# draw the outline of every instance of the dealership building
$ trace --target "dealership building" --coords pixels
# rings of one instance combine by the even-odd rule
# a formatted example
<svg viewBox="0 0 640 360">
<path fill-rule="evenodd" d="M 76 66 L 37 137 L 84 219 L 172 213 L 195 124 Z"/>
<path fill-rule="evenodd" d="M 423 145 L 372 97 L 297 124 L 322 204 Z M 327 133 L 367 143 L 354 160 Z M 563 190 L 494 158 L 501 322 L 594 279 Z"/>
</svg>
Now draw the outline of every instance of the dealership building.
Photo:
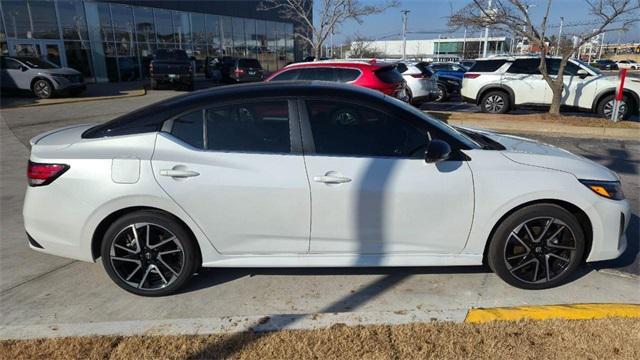
<svg viewBox="0 0 640 360">
<path fill-rule="evenodd" d="M 485 37 L 469 38 L 446 38 L 406 40 L 406 57 L 412 59 L 418 59 L 430 61 L 453 61 L 461 59 L 473 59 L 483 55 Z M 376 40 L 366 42 L 367 47 L 387 58 L 401 58 L 403 53 L 403 40 Z M 509 52 L 512 46 L 511 39 L 503 36 L 497 37 L 489 37 L 487 43 L 487 55 L 501 54 Z"/>
<path fill-rule="evenodd" d="M 264 11 L 259 8 L 260 1 L 222 1 L 200 0 L 178 1 L 128 0 L 0 0 L 0 42 L 3 55 L 24 56 L 41 56 L 61 66 L 66 66 L 80 70 L 88 81 L 103 82 L 132 81 L 148 77 L 151 56 L 155 50 L 166 48 L 182 48 L 195 58 L 197 71 L 202 73 L 204 61 L 207 57 L 229 56 L 254 58 L 258 59 L 266 70 L 274 71 L 288 63 L 303 58 L 304 46 L 293 34 L 301 29 L 293 20 L 281 17 L 277 11 Z"/>
</svg>

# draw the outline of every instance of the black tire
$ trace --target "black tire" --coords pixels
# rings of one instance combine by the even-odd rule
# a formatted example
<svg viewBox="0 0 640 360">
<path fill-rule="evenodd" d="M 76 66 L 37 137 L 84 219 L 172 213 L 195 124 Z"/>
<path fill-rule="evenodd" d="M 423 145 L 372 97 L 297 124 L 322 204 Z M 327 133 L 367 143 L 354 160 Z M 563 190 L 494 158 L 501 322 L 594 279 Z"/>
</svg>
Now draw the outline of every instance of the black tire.
<svg viewBox="0 0 640 360">
<path fill-rule="evenodd" d="M 127 214 L 116 220 L 108 229 L 104 235 L 101 247 L 102 263 L 109 277 L 119 286 L 126 291 L 143 296 L 164 296 L 174 293 L 188 282 L 199 267 L 200 262 L 195 240 L 190 234 L 175 218 L 160 211 L 143 210 Z M 135 233 L 141 241 L 135 245 L 132 227 L 136 227 Z M 149 244 L 154 247 L 147 246 L 145 239 L 149 232 Z"/>
<path fill-rule="evenodd" d="M 437 87 L 437 93 L 436 97 L 434 101 L 438 102 L 442 102 L 446 101 L 449 97 L 449 92 L 448 94 L 447 87 L 443 84 L 438 84 Z"/>
<path fill-rule="evenodd" d="M 607 119 L 611 119 L 611 114 L 613 103 L 615 99 L 615 95 L 613 93 L 602 98 L 599 102 L 596 111 L 598 115 L 602 117 Z M 620 119 L 627 120 L 630 118 L 634 104 L 633 100 L 629 98 L 630 97 L 624 94 L 623 95 L 622 105 L 621 103 L 619 110 L 622 114 L 618 116 Z"/>
<path fill-rule="evenodd" d="M 53 86 L 51 82 L 45 79 L 38 79 L 33 83 L 32 87 L 32 91 L 35 96 L 41 99 L 46 99 L 51 98 L 54 94 L 54 90 Z"/>
<path fill-rule="evenodd" d="M 492 270 L 504 281 L 516 287 L 524 289 L 544 289 L 559 286 L 569 281 L 583 261 L 585 248 L 585 239 L 584 232 L 574 215 L 558 205 L 550 204 L 536 204 L 517 210 L 506 218 L 499 225 L 490 241 L 487 261 Z M 551 224 L 547 226 L 548 219 L 554 219 Z"/>
<path fill-rule="evenodd" d="M 506 92 L 502 91 L 490 91 L 484 95 L 480 103 L 480 107 L 482 112 L 501 114 L 507 113 L 510 109 L 510 101 L 509 96 Z"/>
</svg>

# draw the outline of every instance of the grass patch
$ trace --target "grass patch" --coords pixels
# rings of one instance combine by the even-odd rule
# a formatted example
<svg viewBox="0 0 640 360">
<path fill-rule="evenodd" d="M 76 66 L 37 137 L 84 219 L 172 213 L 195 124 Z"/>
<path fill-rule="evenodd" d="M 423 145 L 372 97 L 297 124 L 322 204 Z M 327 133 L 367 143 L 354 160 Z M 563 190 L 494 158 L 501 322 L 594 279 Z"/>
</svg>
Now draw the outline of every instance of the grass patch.
<svg viewBox="0 0 640 360">
<path fill-rule="evenodd" d="M 0 353 L 4 359 L 134 359 L 337 359 L 458 359 L 462 358 L 485 359 L 538 359 L 640 359 L 640 319 L 617 318 L 594 320 L 554 320 L 540 321 L 494 322 L 479 325 L 442 322 L 388 326 L 355 326 L 335 325 L 329 329 L 313 330 L 292 330 L 264 333 L 249 332 L 224 335 L 180 336 L 90 337 L 29 340 L 6 340 L 0 342 Z"/>
</svg>

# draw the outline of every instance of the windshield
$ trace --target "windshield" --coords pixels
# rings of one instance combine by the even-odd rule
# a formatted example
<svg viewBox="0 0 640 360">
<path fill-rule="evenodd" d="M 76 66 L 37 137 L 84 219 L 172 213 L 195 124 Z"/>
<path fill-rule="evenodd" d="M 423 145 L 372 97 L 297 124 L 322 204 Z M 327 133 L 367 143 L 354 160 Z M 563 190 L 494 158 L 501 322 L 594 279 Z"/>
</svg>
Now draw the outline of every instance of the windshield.
<svg viewBox="0 0 640 360">
<path fill-rule="evenodd" d="M 484 147 L 467 135 L 459 131 L 445 122 L 439 120 L 433 116 L 429 115 L 413 106 L 396 98 L 384 95 L 386 100 L 391 101 L 400 106 L 404 109 L 414 114 L 428 123 L 433 127 L 463 143 L 468 149 L 480 149 Z"/>
<path fill-rule="evenodd" d="M 603 74 L 600 70 L 580 60 L 574 59 L 574 60 L 582 66 L 587 68 L 591 71 L 599 75 Z"/>
<path fill-rule="evenodd" d="M 33 57 L 35 58 L 17 58 L 31 68 L 44 69 L 54 69 L 59 67 L 55 64 L 43 59 L 37 58 Z"/>
</svg>

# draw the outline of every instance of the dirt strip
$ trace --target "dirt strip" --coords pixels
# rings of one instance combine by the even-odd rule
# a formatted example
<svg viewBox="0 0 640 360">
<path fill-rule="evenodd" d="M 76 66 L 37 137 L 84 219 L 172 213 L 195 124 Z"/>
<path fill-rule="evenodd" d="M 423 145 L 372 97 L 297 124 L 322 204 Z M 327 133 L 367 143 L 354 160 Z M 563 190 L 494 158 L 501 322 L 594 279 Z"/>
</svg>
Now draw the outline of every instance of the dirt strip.
<svg viewBox="0 0 640 360">
<path fill-rule="evenodd" d="M 559 320 L 504 322 L 494 322 L 478 325 L 463 323 L 438 322 L 391 326 L 355 326 L 335 325 L 329 329 L 313 330 L 292 330 L 263 333 L 248 332 L 228 335 L 185 336 L 86 337 L 33 340 L 8 340 L 0 342 L 0 353 L 4 359 L 158 359 L 393 359 L 459 359 L 463 358 L 484 359 L 514 358 L 523 359 L 640 359 L 640 319 L 609 318 L 597 320 Z"/>
</svg>

